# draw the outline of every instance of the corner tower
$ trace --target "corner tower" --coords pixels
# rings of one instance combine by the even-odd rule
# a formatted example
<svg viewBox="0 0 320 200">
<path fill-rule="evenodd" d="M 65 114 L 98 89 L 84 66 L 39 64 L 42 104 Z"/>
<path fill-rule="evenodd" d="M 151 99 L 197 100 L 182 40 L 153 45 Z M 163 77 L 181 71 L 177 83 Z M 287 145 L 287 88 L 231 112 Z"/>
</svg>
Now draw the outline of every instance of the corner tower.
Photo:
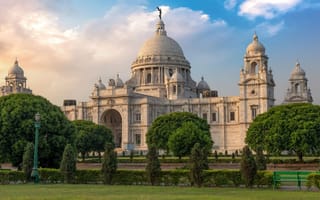
<svg viewBox="0 0 320 200">
<path fill-rule="evenodd" d="M 240 119 L 240 123 L 245 124 L 245 129 L 247 129 L 249 125 L 257 115 L 265 112 L 274 105 L 274 89 L 275 85 L 271 69 L 268 69 L 268 57 L 265 53 L 265 48 L 262 43 L 260 43 L 256 34 L 254 34 L 252 42 L 248 46 L 244 58 L 244 66 L 240 73 L 240 80 L 239 84 L 240 90 L 240 108 L 241 112 L 239 117 Z"/>
<path fill-rule="evenodd" d="M 308 80 L 306 77 L 306 74 L 304 70 L 300 67 L 300 63 L 298 62 L 297 62 L 295 67 L 292 72 L 289 81 L 290 85 L 287 91 L 286 98 L 285 96 L 284 103 L 312 103 L 313 99 L 311 95 L 311 91 L 307 84 Z"/>
<path fill-rule="evenodd" d="M 27 79 L 24 75 L 24 71 L 23 70 L 19 65 L 18 60 L 16 59 L 13 66 L 9 69 L 8 74 L 5 78 L 6 85 L 5 83 L 5 85 L 1 87 L 1 92 L 0 96 L 1 96 L 18 93 L 24 93 L 31 94 L 32 92 L 33 91 L 28 88 L 26 83 Z"/>
</svg>

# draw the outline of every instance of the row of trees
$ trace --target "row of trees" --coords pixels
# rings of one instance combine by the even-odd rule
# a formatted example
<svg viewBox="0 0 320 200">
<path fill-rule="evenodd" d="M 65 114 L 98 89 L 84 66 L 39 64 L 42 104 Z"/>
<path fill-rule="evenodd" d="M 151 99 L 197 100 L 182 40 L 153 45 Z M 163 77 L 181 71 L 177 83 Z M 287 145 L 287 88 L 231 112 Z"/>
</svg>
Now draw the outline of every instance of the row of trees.
<svg viewBox="0 0 320 200">
<path fill-rule="evenodd" d="M 29 154 L 33 154 L 32 146 L 28 143 L 34 143 L 34 116 L 38 111 L 41 116 L 41 127 L 39 130 L 39 167 L 48 168 L 58 168 L 62 158 L 63 151 L 67 144 L 71 144 L 77 148 L 77 152 L 81 153 L 83 160 L 88 152 L 100 152 L 104 152 L 104 146 L 106 142 L 113 144 L 113 136 L 110 130 L 101 125 L 97 125 L 92 122 L 84 121 L 78 121 L 70 122 L 62 112 L 60 108 L 52 104 L 47 100 L 40 96 L 36 96 L 29 94 L 16 94 L 5 96 L 0 98 L 0 162 L 11 162 L 15 167 L 22 168 L 23 156 L 27 146 Z"/>
</svg>

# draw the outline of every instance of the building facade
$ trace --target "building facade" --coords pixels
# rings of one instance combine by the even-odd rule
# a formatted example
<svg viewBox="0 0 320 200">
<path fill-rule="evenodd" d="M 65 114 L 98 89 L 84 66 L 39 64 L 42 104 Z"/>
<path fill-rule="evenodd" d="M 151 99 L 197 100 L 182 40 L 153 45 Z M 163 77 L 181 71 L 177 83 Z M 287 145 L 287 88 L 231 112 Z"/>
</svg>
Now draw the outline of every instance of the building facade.
<svg viewBox="0 0 320 200">
<path fill-rule="evenodd" d="M 252 42 L 248 45 L 244 57 L 244 67 L 240 71 L 239 91 L 241 95 L 233 96 L 219 97 L 217 91 L 211 89 L 204 79 L 196 83 L 191 76 L 191 67 L 189 62 L 185 57 L 182 49 L 178 43 L 167 35 L 164 23 L 160 17 L 154 35 L 143 44 L 136 58 L 131 65 L 131 78 L 124 83 L 117 74 L 116 79 L 110 79 L 107 86 L 100 80 L 95 84 L 89 101 L 78 103 L 74 100 L 65 100 L 62 110 L 70 120 L 89 120 L 104 125 L 112 130 L 116 146 L 124 150 L 147 150 L 146 137 L 147 130 L 155 119 L 161 115 L 173 112 L 191 112 L 206 120 L 210 126 L 211 135 L 214 142 L 213 149 L 220 151 L 234 151 L 243 148 L 247 129 L 254 118 L 259 114 L 265 112 L 274 105 L 274 82 L 272 72 L 268 67 L 268 57 L 265 51 L 265 47 L 258 41 L 258 36 L 254 34 Z"/>
<path fill-rule="evenodd" d="M 32 94 L 32 90 L 28 88 L 27 87 L 27 79 L 24 75 L 24 71 L 19 65 L 18 61 L 17 59 L 14 63 L 14 65 L 9 69 L 8 74 L 5 78 L 5 85 L 1 86 L 1 91 L 0 96 L 3 96 L 11 94 L 22 93 Z"/>
</svg>

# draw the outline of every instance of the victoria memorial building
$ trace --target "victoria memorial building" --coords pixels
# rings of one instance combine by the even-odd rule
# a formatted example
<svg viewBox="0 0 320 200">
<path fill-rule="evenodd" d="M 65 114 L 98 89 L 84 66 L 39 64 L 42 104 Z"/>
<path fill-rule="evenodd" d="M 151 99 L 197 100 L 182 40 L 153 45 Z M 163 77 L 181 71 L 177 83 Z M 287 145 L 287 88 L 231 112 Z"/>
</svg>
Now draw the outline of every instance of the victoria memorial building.
<svg viewBox="0 0 320 200">
<path fill-rule="evenodd" d="M 191 66 L 179 44 L 173 39 L 168 36 L 164 21 L 160 18 L 156 25 L 154 35 L 143 44 L 131 66 L 131 78 L 125 82 L 118 76 L 105 84 L 100 79 L 95 85 L 88 102 L 77 102 L 73 100 L 65 100 L 62 109 L 66 116 L 71 120 L 89 120 L 99 124 L 104 125 L 112 130 L 116 146 L 124 150 L 147 150 L 146 134 L 153 121 L 161 115 L 173 112 L 191 112 L 206 120 L 210 126 L 211 137 L 214 142 L 213 150 L 233 152 L 240 149 L 244 146 L 246 132 L 250 124 L 257 115 L 265 112 L 275 104 L 274 91 L 275 83 L 272 72 L 268 65 L 268 58 L 265 48 L 256 34 L 253 35 L 252 42 L 247 46 L 243 60 L 243 67 L 240 71 L 238 84 L 239 88 L 239 96 L 218 96 L 218 92 L 211 89 L 203 78 L 198 82 L 193 80 L 191 74 Z M 299 102 L 312 102 L 311 92 L 307 85 L 305 73 L 298 62 L 292 71 L 289 81 L 290 86 L 284 99 L 284 103 Z M 8 84 L 4 89 L 10 86 L 10 78 L 7 78 Z"/>
</svg>

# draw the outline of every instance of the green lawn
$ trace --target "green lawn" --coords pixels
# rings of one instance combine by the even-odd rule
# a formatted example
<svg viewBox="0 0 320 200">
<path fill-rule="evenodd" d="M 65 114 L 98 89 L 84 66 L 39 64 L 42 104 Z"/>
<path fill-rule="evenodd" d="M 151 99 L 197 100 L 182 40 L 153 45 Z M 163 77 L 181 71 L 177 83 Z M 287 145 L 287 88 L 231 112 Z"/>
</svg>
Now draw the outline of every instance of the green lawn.
<svg viewBox="0 0 320 200">
<path fill-rule="evenodd" d="M 74 200 L 87 200 L 91 199 L 98 200 L 102 199 L 119 200 L 190 200 L 256 200 L 278 200 L 286 199 L 295 200 L 305 199 L 312 200 L 312 199 L 319 200 L 320 194 L 319 192 L 302 191 L 289 191 L 266 189 L 253 189 L 231 188 L 202 188 L 180 187 L 171 187 L 133 186 L 115 186 L 93 185 L 65 185 L 61 184 L 53 185 L 37 185 L 29 184 L 25 185 L 0 185 L 0 200 L 44 200 L 59 199 Z"/>
</svg>

